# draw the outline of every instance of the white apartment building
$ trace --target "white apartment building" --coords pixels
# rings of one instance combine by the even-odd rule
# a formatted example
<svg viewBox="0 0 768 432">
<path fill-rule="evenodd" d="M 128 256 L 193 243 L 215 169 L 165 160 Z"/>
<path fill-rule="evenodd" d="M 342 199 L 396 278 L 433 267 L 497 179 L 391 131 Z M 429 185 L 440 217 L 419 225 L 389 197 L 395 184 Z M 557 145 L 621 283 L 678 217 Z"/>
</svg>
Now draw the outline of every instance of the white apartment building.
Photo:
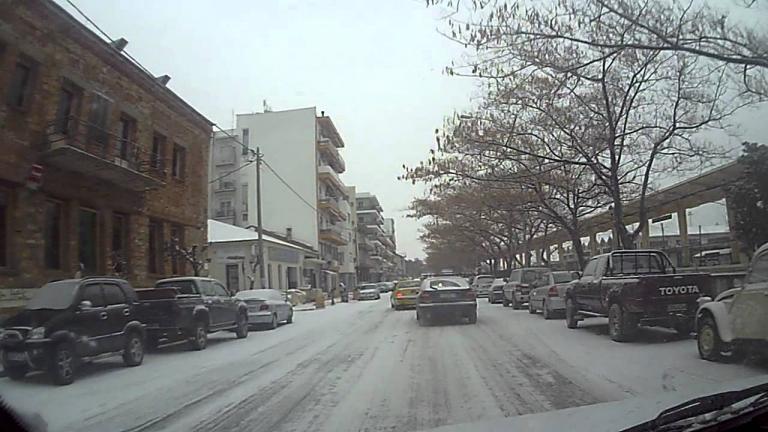
<svg viewBox="0 0 768 432">
<path fill-rule="evenodd" d="M 342 249 L 355 239 L 349 235 L 349 221 L 354 218 L 348 190 L 339 176 L 345 169 L 345 163 L 338 149 L 344 148 L 344 142 L 330 118 L 322 113 L 318 116 L 314 107 L 299 109 L 237 115 L 233 134 L 251 150 L 244 149 L 238 144 L 239 151 L 224 150 L 235 142 L 225 136 L 215 137 L 211 160 L 211 179 L 222 173 L 224 164 L 230 156 L 236 159 L 232 167 L 238 167 L 252 159 L 257 148 L 265 157 L 261 171 L 262 219 L 264 229 L 275 236 L 304 244 L 319 252 L 319 258 L 308 254 L 304 259 L 302 285 L 327 289 L 338 285 L 340 272 L 348 270 L 349 257 Z M 239 170 L 233 183 L 222 183 L 221 191 L 215 188 L 218 183 L 214 182 L 210 199 L 211 219 L 240 226 L 257 225 L 256 202 L 256 163 Z"/>
<path fill-rule="evenodd" d="M 210 149 L 211 153 L 210 158 L 209 177 L 213 183 L 209 185 L 208 217 L 217 221 L 242 226 L 247 226 L 248 211 L 247 194 L 248 187 L 241 177 L 240 173 L 230 174 L 252 156 L 245 154 L 244 148 L 238 142 L 248 141 L 248 136 L 244 137 L 236 130 L 230 130 L 223 132 L 218 130 L 214 135 L 213 144 Z"/>
<path fill-rule="evenodd" d="M 356 203 L 356 189 L 353 185 L 346 188 L 348 199 L 341 201 L 340 206 L 341 211 L 347 216 L 343 224 L 343 236 L 347 240 L 347 244 L 339 247 L 341 255 L 340 272 L 340 280 L 349 288 L 353 287 L 357 285 L 357 263 L 358 259 Z"/>
</svg>

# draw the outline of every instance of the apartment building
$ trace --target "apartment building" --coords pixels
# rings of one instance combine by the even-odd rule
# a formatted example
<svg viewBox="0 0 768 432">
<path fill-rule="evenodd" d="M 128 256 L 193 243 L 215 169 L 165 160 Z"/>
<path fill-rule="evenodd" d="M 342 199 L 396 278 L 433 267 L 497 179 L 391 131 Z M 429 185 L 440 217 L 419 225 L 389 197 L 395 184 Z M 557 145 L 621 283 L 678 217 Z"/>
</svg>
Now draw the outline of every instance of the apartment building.
<svg viewBox="0 0 768 432">
<path fill-rule="evenodd" d="M 217 221 L 240 226 L 246 226 L 248 219 L 248 186 L 247 181 L 237 169 L 249 161 L 253 160 L 254 156 L 246 147 L 249 140 L 247 128 L 243 132 L 234 129 L 225 131 L 215 131 L 211 150 L 209 175 L 210 179 L 209 190 L 208 217 Z"/>
<path fill-rule="evenodd" d="M 396 249 L 394 219 L 383 217 L 383 209 L 375 195 L 367 192 L 361 192 L 356 195 L 358 232 L 358 281 L 373 282 L 391 280 L 398 275 L 398 267 Z"/>
<path fill-rule="evenodd" d="M 210 174 L 212 180 L 226 172 L 228 166 L 238 167 L 247 164 L 257 149 L 265 156 L 261 172 L 262 222 L 265 229 L 284 238 L 304 244 L 317 253 L 305 255 L 303 265 L 303 284 L 324 289 L 337 286 L 342 272 L 355 273 L 349 267 L 350 259 L 354 267 L 356 249 L 346 247 L 356 241 L 350 227 L 354 213 L 349 191 L 339 176 L 345 171 L 345 162 L 339 151 L 346 145 L 331 119 L 322 112 L 318 115 L 314 107 L 300 109 L 236 115 L 236 126 L 229 136 L 222 134 L 215 137 Z M 210 217 L 215 220 L 244 227 L 257 225 L 256 204 L 256 165 L 252 164 L 240 170 L 230 181 L 214 182 L 210 200 Z"/>
<path fill-rule="evenodd" d="M 343 237 L 347 240 L 347 244 L 338 247 L 341 255 L 340 266 L 340 281 L 344 283 L 346 287 L 353 287 L 357 285 L 357 266 L 358 256 L 356 202 L 356 188 L 350 185 L 346 189 L 348 199 L 340 201 L 340 208 L 346 217 L 342 224 L 342 229 Z"/>
<path fill-rule="evenodd" d="M 0 142 L 3 150 L 0 156 L 0 289 L 35 288 L 50 280 L 90 274 L 118 274 L 140 287 L 152 284 L 157 278 L 191 273 L 191 267 L 168 247 L 173 238 L 183 246 L 206 244 L 207 177 L 193 174 L 206 171 L 212 123 L 164 85 L 171 78 L 152 76 L 121 53 L 126 41 L 107 43 L 50 0 L 28 0 L 0 9 Z"/>
</svg>

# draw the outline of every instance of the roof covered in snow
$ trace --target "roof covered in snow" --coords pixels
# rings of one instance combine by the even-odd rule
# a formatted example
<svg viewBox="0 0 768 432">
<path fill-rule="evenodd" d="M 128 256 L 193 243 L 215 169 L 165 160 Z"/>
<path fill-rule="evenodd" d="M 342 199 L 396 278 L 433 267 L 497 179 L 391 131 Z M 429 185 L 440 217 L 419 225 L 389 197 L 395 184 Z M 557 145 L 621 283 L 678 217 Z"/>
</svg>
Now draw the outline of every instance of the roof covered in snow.
<svg viewBox="0 0 768 432">
<path fill-rule="evenodd" d="M 221 222 L 215 220 L 209 219 L 207 224 L 208 232 L 207 236 L 210 243 L 232 242 L 241 241 L 254 241 L 258 240 L 258 233 L 252 230 Z M 274 237 L 265 233 L 263 236 L 264 241 L 274 244 L 292 248 L 306 252 L 316 252 L 310 247 L 303 247 L 297 244 Z"/>
</svg>

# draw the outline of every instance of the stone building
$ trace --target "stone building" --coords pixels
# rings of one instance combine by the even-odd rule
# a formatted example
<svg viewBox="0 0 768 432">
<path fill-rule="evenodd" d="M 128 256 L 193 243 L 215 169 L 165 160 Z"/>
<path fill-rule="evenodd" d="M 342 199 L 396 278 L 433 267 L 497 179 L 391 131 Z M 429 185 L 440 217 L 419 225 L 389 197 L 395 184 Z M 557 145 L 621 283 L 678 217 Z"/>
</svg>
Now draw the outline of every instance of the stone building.
<svg viewBox="0 0 768 432">
<path fill-rule="evenodd" d="M 154 77 L 121 53 L 126 41 L 105 42 L 51 0 L 28 0 L 0 9 L 0 190 L 0 291 L 8 301 L 8 292 L 18 288 L 35 288 L 50 280 L 82 274 L 119 274 L 138 286 L 152 284 L 157 278 L 192 272 L 190 266 L 167 252 L 171 237 L 186 245 L 206 245 L 207 195 L 207 164 L 212 123 L 165 86 L 170 77 Z"/>
</svg>

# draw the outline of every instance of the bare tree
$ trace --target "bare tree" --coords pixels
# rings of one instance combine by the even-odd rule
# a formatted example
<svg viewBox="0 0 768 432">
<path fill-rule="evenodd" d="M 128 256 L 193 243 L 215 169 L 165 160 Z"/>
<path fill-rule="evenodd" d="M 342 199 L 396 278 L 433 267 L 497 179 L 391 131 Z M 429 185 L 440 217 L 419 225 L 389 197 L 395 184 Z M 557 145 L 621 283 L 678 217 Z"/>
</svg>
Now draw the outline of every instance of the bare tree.
<svg viewBox="0 0 768 432">
<path fill-rule="evenodd" d="M 174 260 L 180 259 L 191 266 L 194 276 L 200 276 L 206 262 L 202 256 L 202 252 L 197 244 L 189 247 L 184 247 L 178 238 L 172 237 L 166 245 L 165 249 L 168 256 Z"/>
</svg>

